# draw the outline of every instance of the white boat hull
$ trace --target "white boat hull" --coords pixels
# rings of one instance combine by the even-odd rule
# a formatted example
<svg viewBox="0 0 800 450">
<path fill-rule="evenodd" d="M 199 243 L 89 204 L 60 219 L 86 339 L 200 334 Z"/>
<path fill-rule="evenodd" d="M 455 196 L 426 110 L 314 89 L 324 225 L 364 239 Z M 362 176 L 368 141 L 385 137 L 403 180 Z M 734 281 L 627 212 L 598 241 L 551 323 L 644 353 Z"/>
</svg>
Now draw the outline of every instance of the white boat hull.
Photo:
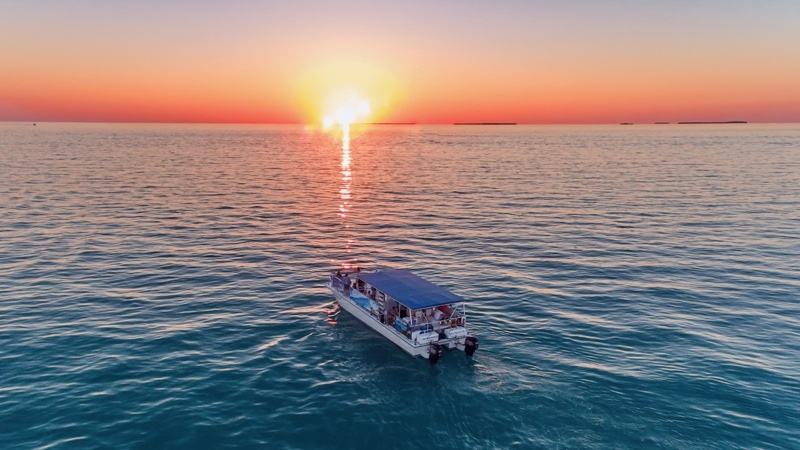
<svg viewBox="0 0 800 450">
<path fill-rule="evenodd" d="M 420 344 L 407 338 L 406 336 L 390 326 L 380 322 L 380 320 L 360 307 L 356 302 L 339 290 L 332 288 L 330 284 L 326 284 L 333 294 L 341 307 L 356 318 L 394 343 L 408 353 L 414 356 L 421 356 L 427 359 L 429 355 L 430 344 Z M 456 348 L 463 350 L 463 339 L 440 339 L 437 342 L 447 348 Z"/>
</svg>

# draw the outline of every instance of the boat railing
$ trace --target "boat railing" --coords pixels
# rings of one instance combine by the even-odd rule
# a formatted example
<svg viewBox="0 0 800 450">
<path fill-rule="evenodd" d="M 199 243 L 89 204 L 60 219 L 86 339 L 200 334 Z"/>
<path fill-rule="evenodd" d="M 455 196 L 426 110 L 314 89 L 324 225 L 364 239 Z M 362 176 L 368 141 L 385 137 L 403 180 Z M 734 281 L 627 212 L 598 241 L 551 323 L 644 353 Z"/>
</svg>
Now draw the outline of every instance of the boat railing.
<svg viewBox="0 0 800 450">
<path fill-rule="evenodd" d="M 421 319 L 425 322 L 434 326 L 438 329 L 447 326 L 445 325 L 459 326 L 463 325 L 464 321 L 464 316 L 458 312 L 454 308 L 450 310 L 449 314 L 445 316 L 441 316 L 437 319 L 431 316 L 422 316 Z"/>
<path fill-rule="evenodd" d="M 460 316 L 452 316 L 454 317 L 438 320 L 417 322 L 407 328 L 412 331 L 421 331 L 432 330 L 439 331 L 447 328 L 465 325 L 464 318 Z"/>
<path fill-rule="evenodd" d="M 346 283 L 341 279 L 335 276 L 335 274 L 331 274 L 330 278 L 331 286 L 338 290 L 338 291 L 346 293 L 349 293 L 349 287 L 348 285 L 346 290 Z"/>
<path fill-rule="evenodd" d="M 453 317 L 453 318 L 434 321 L 433 325 L 435 329 L 439 330 L 445 328 L 450 327 L 463 326 L 464 322 L 463 317 Z"/>
</svg>

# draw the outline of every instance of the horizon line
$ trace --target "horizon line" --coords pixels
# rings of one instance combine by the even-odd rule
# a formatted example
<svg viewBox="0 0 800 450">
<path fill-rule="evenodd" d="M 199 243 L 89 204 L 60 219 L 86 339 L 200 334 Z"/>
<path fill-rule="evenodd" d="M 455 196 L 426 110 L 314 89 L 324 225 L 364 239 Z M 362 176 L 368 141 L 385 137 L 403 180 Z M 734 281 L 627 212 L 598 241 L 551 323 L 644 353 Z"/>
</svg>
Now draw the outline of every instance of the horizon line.
<svg viewBox="0 0 800 450">
<path fill-rule="evenodd" d="M 221 125 L 300 125 L 304 126 L 313 125 L 321 125 L 316 123 L 292 122 L 224 122 L 202 121 L 108 121 L 82 120 L 0 120 L 0 123 L 18 123 L 27 124 L 50 123 L 125 124 L 146 124 Z M 675 121 L 673 122 L 577 122 L 513 122 L 516 125 L 619 125 L 623 123 L 635 125 L 683 125 L 692 121 Z M 352 123 L 351 126 L 389 125 L 394 126 L 443 125 L 457 126 L 467 123 L 471 125 L 511 124 L 512 122 L 371 122 Z M 800 121 L 780 122 L 741 121 L 741 124 L 798 124 Z M 733 121 L 694 121 L 694 123 L 703 122 L 709 124 L 725 124 Z"/>
</svg>

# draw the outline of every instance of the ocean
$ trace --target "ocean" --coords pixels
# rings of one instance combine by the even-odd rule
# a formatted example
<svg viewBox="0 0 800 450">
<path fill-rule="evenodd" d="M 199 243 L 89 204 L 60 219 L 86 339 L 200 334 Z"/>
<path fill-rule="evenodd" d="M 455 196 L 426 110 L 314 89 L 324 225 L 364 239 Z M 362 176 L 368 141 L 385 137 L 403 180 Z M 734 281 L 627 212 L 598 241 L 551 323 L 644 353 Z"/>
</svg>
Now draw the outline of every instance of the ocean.
<svg viewBox="0 0 800 450">
<path fill-rule="evenodd" d="M 302 126 L 0 123 L 0 449 L 242 449 L 557 449 L 561 448 L 800 449 L 800 125 L 470 126 L 354 126 L 348 139 Z M 346 265 L 408 269 L 468 299 L 469 328 L 481 341 L 474 358 L 447 350 L 437 366 L 407 354 L 341 310 L 324 286 L 329 271 Z"/>
</svg>

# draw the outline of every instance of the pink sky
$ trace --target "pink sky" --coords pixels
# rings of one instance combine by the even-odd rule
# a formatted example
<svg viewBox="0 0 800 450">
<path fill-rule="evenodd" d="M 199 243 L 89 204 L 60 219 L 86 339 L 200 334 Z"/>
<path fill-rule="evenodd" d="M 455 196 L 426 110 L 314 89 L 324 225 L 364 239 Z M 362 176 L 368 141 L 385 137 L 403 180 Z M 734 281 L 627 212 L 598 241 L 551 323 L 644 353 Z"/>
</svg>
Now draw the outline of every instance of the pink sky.
<svg viewBox="0 0 800 450">
<path fill-rule="evenodd" d="M 373 104 L 374 120 L 437 123 L 480 121 L 509 121 L 523 123 L 600 123 L 696 120 L 746 120 L 754 122 L 800 122 L 800 1 L 774 1 L 760 6 L 755 2 L 639 2 L 622 0 L 603 2 L 510 1 L 493 3 L 468 1 L 402 2 L 389 6 L 371 2 L 208 2 L 181 2 L 166 7 L 158 2 L 66 1 L 60 2 L 14 2 L 0 14 L 0 120 L 45 121 L 222 122 L 303 123 L 320 121 L 326 101 L 337 92 L 356 92 Z"/>
</svg>

